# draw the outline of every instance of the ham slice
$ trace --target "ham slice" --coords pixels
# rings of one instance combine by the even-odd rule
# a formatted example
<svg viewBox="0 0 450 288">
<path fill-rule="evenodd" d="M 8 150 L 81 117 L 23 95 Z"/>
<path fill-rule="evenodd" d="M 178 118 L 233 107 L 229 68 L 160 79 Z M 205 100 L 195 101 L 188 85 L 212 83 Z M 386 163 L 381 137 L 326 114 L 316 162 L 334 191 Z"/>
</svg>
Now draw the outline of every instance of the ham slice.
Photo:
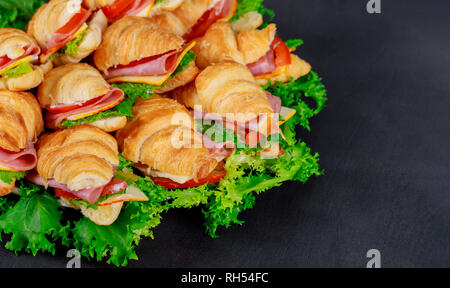
<svg viewBox="0 0 450 288">
<path fill-rule="evenodd" d="M 80 107 L 67 112 L 63 112 L 61 113 L 55 114 L 48 112 L 45 117 L 46 122 L 48 129 L 57 129 L 62 122 L 68 118 L 68 117 L 87 113 L 91 111 L 98 110 L 104 107 L 111 105 L 115 103 L 120 103 L 124 98 L 124 93 L 121 89 L 117 88 L 112 88 L 110 92 L 102 97 L 99 97 L 99 100 L 89 105 L 85 106 L 80 102 Z"/>
<path fill-rule="evenodd" d="M 11 59 L 0 67 L 0 70 L 2 70 L 7 67 L 29 56 L 33 56 L 33 58 L 34 58 L 38 57 L 41 52 L 41 50 L 39 46 L 35 45 L 30 45 L 23 47 L 25 51 L 23 55 L 18 58 L 15 59 Z"/>
<path fill-rule="evenodd" d="M 81 199 L 86 201 L 92 204 L 97 202 L 100 197 L 105 195 L 114 194 L 119 192 L 127 188 L 128 186 L 125 181 L 117 181 L 114 179 L 107 184 L 103 186 L 98 187 L 88 188 L 76 191 L 70 190 L 67 185 L 61 184 L 57 182 L 53 179 L 49 180 L 46 186 L 43 180 L 35 170 L 26 176 L 26 179 L 35 184 L 41 186 L 51 187 L 57 189 L 63 190 L 64 192 L 72 194 L 74 199 Z"/>
<path fill-rule="evenodd" d="M 262 57 L 256 62 L 247 65 L 247 66 L 254 76 L 275 72 L 274 71 L 276 70 L 275 55 L 273 50 L 271 49 Z"/>
<path fill-rule="evenodd" d="M 77 32 L 88 19 L 92 13 L 90 10 L 81 9 L 79 13 L 75 14 L 66 24 L 58 29 L 52 36 L 48 42 L 46 48 L 46 54 L 50 51 L 57 52 L 52 50 L 61 48 L 71 41 L 72 36 Z"/>
<path fill-rule="evenodd" d="M 150 76 L 161 75 L 174 72 L 177 65 L 178 55 L 177 51 L 173 50 L 164 54 L 150 57 L 130 63 L 129 65 L 121 66 L 116 67 L 109 70 L 107 75 L 105 75 L 106 80 L 113 78 L 124 76 Z"/>
<path fill-rule="evenodd" d="M 218 143 L 213 140 L 207 135 L 199 133 L 202 137 L 202 142 L 205 147 L 209 150 L 211 156 L 219 162 L 228 157 L 233 153 L 236 148 L 235 144 L 234 143 L 230 141 L 221 143 Z"/>
<path fill-rule="evenodd" d="M 37 162 L 37 154 L 33 143 L 29 142 L 25 148 L 19 152 L 12 152 L 0 149 L 0 166 L 14 170 L 19 171 L 27 171 L 32 169 L 36 166 Z"/>
<path fill-rule="evenodd" d="M 132 7 L 127 11 L 125 16 L 136 16 L 144 9 L 150 5 L 155 1 L 153 0 L 136 0 Z"/>
</svg>

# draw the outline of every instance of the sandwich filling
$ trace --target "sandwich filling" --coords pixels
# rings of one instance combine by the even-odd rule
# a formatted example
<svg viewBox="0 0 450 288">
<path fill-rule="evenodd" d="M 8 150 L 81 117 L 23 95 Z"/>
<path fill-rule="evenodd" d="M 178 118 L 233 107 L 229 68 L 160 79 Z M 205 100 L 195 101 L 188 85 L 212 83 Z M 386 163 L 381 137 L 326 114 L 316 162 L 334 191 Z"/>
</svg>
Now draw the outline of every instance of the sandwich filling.
<svg viewBox="0 0 450 288">
<path fill-rule="evenodd" d="M 0 75 L 3 77 L 8 78 L 20 76 L 29 73 L 33 71 L 33 67 L 31 62 L 38 60 L 38 57 L 41 52 L 40 46 L 32 45 L 27 46 L 23 47 L 24 52 L 22 56 L 14 59 L 10 59 L 7 54 L 0 57 Z"/>
<path fill-rule="evenodd" d="M 146 17 L 148 16 L 155 1 L 154 0 L 116 0 L 115 2 L 102 8 L 103 12 L 110 22 L 113 22 L 122 18 L 126 16 L 135 16 Z"/>
</svg>

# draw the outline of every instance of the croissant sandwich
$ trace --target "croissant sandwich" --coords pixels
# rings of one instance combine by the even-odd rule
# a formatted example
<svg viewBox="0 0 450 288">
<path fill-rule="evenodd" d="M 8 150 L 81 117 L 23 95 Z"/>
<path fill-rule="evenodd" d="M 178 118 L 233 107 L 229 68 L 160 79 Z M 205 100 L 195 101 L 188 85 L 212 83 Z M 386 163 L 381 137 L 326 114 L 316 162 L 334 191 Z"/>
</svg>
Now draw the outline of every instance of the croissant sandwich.
<svg viewBox="0 0 450 288">
<path fill-rule="evenodd" d="M 203 144 L 202 136 L 194 131 L 193 118 L 186 108 L 174 100 L 163 98 L 154 98 L 140 102 L 133 108 L 134 118 L 122 129 L 117 132 L 117 138 L 123 156 L 134 163 L 136 167 L 155 180 L 155 184 L 161 181 L 161 178 L 179 184 L 183 184 L 187 187 L 203 185 L 213 172 L 218 163 Z"/>
<path fill-rule="evenodd" d="M 36 39 L 43 52 L 40 58 L 42 62 L 47 62 L 50 58 L 57 65 L 80 62 L 84 58 L 88 56 L 98 48 L 102 39 L 102 33 L 106 28 L 108 23 L 106 18 L 101 10 L 94 13 L 82 7 L 82 0 L 52 0 L 39 8 L 33 16 L 27 27 L 27 33 Z"/>
<path fill-rule="evenodd" d="M 212 64 L 224 62 L 231 60 L 246 65 L 258 81 L 259 84 L 267 84 L 269 80 L 281 82 L 287 82 L 293 79 L 295 80 L 307 74 L 311 71 L 311 66 L 305 61 L 301 59 L 296 55 L 291 53 L 290 49 L 280 38 L 276 36 L 276 24 L 271 24 L 262 30 L 254 29 L 251 30 L 245 29 L 236 35 L 236 31 L 233 31 L 233 26 L 228 23 L 216 23 L 210 27 L 202 39 L 198 40 L 198 44 L 193 51 L 197 54 L 197 64 L 199 68 L 203 69 Z"/>
<path fill-rule="evenodd" d="M 24 32 L 14 28 L 0 28 L 0 89 L 6 89 L 12 91 L 25 91 L 37 87 L 42 81 L 45 73 L 52 69 L 52 63 L 46 63 L 39 66 L 39 56 L 41 53 L 41 49 L 35 40 Z"/>
<path fill-rule="evenodd" d="M 107 132 L 115 131 L 123 127 L 128 119 L 115 107 L 125 99 L 124 93 L 121 89 L 110 86 L 96 69 L 84 63 L 73 63 L 57 67 L 47 74 L 42 84 L 38 89 L 38 97 L 41 107 L 47 111 L 45 116 L 46 126 L 50 129 L 54 129 L 66 127 L 71 127 L 82 124 L 86 124 L 98 127 Z"/>
<path fill-rule="evenodd" d="M 44 125 L 40 108 L 38 103 L 34 96 L 30 93 L 22 92 L 15 92 L 4 90 L 0 90 L 0 197 L 12 192 L 14 188 L 16 179 L 25 176 L 25 172 L 34 168 L 37 163 L 37 156 L 34 144 L 44 128 Z"/>
<path fill-rule="evenodd" d="M 177 86 L 185 84 L 180 82 L 181 78 L 173 81 L 178 82 L 167 85 L 174 77 L 184 72 L 189 74 L 188 77 L 182 76 L 190 81 L 197 75 L 198 71 L 190 69 L 185 69 L 190 63 L 195 58 L 190 51 L 195 44 L 194 42 L 188 44 L 180 37 L 163 29 L 160 29 L 151 23 L 150 18 L 132 17 L 127 16 L 119 20 L 110 26 L 104 34 L 102 43 L 94 55 L 94 62 L 96 66 L 104 75 L 108 82 L 113 83 L 122 82 L 141 83 L 156 86 Z"/>
<path fill-rule="evenodd" d="M 188 42 L 203 36 L 210 26 L 214 23 L 222 21 L 228 21 L 236 12 L 238 0 L 185 0 L 178 8 L 173 11 L 164 11 L 160 13 L 156 13 L 151 15 L 152 22 L 158 26 L 184 38 Z"/>
<path fill-rule="evenodd" d="M 81 210 L 84 215 L 99 225 L 111 225 L 119 215 L 123 203 L 127 201 L 144 201 L 149 199 L 133 185 L 129 187 L 126 181 L 116 177 L 116 168 L 119 164 L 118 151 L 118 146 L 114 137 L 95 127 L 89 126 L 78 126 L 72 129 L 61 130 L 52 134 L 46 134 L 41 137 L 37 145 L 38 149 L 38 160 L 36 171 L 26 178 L 37 185 L 53 188 L 56 196 L 61 197 L 61 201 L 64 205 Z M 97 209 L 90 207 L 96 205 Z"/>
<path fill-rule="evenodd" d="M 126 16 L 137 16 L 144 17 L 161 13 L 164 11 L 171 11 L 175 9 L 180 6 L 183 2 L 183 0 L 84 0 L 84 4 L 88 9 L 94 10 L 101 9 L 106 17 L 107 17 L 109 22 L 114 22 Z"/>
</svg>

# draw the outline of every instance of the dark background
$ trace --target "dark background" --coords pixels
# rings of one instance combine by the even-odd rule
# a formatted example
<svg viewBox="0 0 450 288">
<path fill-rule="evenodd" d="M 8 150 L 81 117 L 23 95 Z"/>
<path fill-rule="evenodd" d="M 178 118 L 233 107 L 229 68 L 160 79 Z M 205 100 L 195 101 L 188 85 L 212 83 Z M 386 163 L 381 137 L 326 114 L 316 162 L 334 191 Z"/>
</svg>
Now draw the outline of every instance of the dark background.
<svg viewBox="0 0 450 288">
<path fill-rule="evenodd" d="M 327 108 L 312 121 L 312 133 L 299 133 L 313 150 L 321 154 L 321 166 L 327 172 L 324 176 L 312 179 L 305 185 L 290 183 L 259 196 L 255 207 L 241 215 L 246 224 L 219 231 L 221 239 L 210 239 L 204 234 L 203 217 L 199 209 L 171 211 L 155 231 L 156 240 L 144 239 L 137 250 L 140 260 L 130 262 L 129 267 L 366 267 L 366 252 L 373 248 L 381 250 L 382 267 L 446 267 L 450 266 L 450 73 L 450 1 L 382 0 L 382 14 L 367 14 L 366 9 L 367 0 L 265 0 L 266 6 L 275 10 L 279 34 L 285 39 L 300 37 L 306 42 L 299 50 L 299 55 L 309 61 L 323 78 L 329 93 Z M 66 267 L 65 251 L 60 249 L 57 255 L 18 256 L 0 247 L 0 267 Z M 87 261 L 83 258 L 82 267 L 108 266 Z"/>
</svg>

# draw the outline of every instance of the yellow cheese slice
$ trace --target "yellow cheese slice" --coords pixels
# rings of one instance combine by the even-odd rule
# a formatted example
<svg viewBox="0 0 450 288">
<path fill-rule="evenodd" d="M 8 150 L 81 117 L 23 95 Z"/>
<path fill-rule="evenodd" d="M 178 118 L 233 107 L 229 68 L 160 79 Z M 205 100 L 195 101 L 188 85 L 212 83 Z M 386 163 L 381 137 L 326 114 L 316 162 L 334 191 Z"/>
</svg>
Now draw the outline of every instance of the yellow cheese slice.
<svg viewBox="0 0 450 288">
<path fill-rule="evenodd" d="M 30 55 L 14 63 L 13 63 L 5 68 L 4 68 L 0 70 L 0 74 L 2 74 L 12 69 L 17 67 L 18 66 L 22 63 L 27 62 L 29 62 L 33 60 L 33 56 Z"/>
<path fill-rule="evenodd" d="M 98 206 L 104 206 L 111 205 L 116 203 L 134 201 L 147 201 L 149 200 L 147 196 L 139 189 L 132 185 L 127 188 L 125 193 L 124 194 L 120 194 L 114 195 L 110 197 L 106 200 L 102 202 L 99 203 Z"/>
<path fill-rule="evenodd" d="M 88 26 L 85 22 L 80 29 L 71 37 L 69 42 L 68 43 L 79 36 L 82 33 L 88 28 Z"/>
<path fill-rule="evenodd" d="M 160 86 L 166 82 L 170 77 L 173 73 L 174 72 L 163 75 L 155 76 L 122 76 L 110 79 L 107 81 L 110 83 L 124 82 L 137 83 L 146 84 L 156 86 Z M 185 49 L 178 58 L 176 65 L 176 67 L 178 67 L 182 60 L 189 51 L 196 45 L 195 41 L 190 42 Z"/>
<path fill-rule="evenodd" d="M 281 75 L 286 72 L 287 66 L 288 65 L 284 65 L 284 66 L 279 67 L 272 73 L 264 74 L 255 76 L 255 79 L 259 80 L 268 79 L 274 78 L 280 75 Z"/>
<path fill-rule="evenodd" d="M 0 166 L 0 171 L 15 172 L 22 172 L 11 168 Z"/>
<path fill-rule="evenodd" d="M 73 115 L 67 118 L 67 120 L 72 120 L 70 121 L 77 120 L 90 116 L 94 115 L 99 113 L 110 109 L 114 107 L 119 104 L 122 100 L 121 100 L 119 101 L 118 101 L 109 105 L 105 106 L 95 110 L 87 112 L 83 114 Z"/>
<path fill-rule="evenodd" d="M 278 123 L 279 125 L 280 126 L 286 122 L 295 115 L 297 111 L 294 109 L 282 106 L 284 107 L 281 108 L 280 115 L 283 119 Z"/>
</svg>

